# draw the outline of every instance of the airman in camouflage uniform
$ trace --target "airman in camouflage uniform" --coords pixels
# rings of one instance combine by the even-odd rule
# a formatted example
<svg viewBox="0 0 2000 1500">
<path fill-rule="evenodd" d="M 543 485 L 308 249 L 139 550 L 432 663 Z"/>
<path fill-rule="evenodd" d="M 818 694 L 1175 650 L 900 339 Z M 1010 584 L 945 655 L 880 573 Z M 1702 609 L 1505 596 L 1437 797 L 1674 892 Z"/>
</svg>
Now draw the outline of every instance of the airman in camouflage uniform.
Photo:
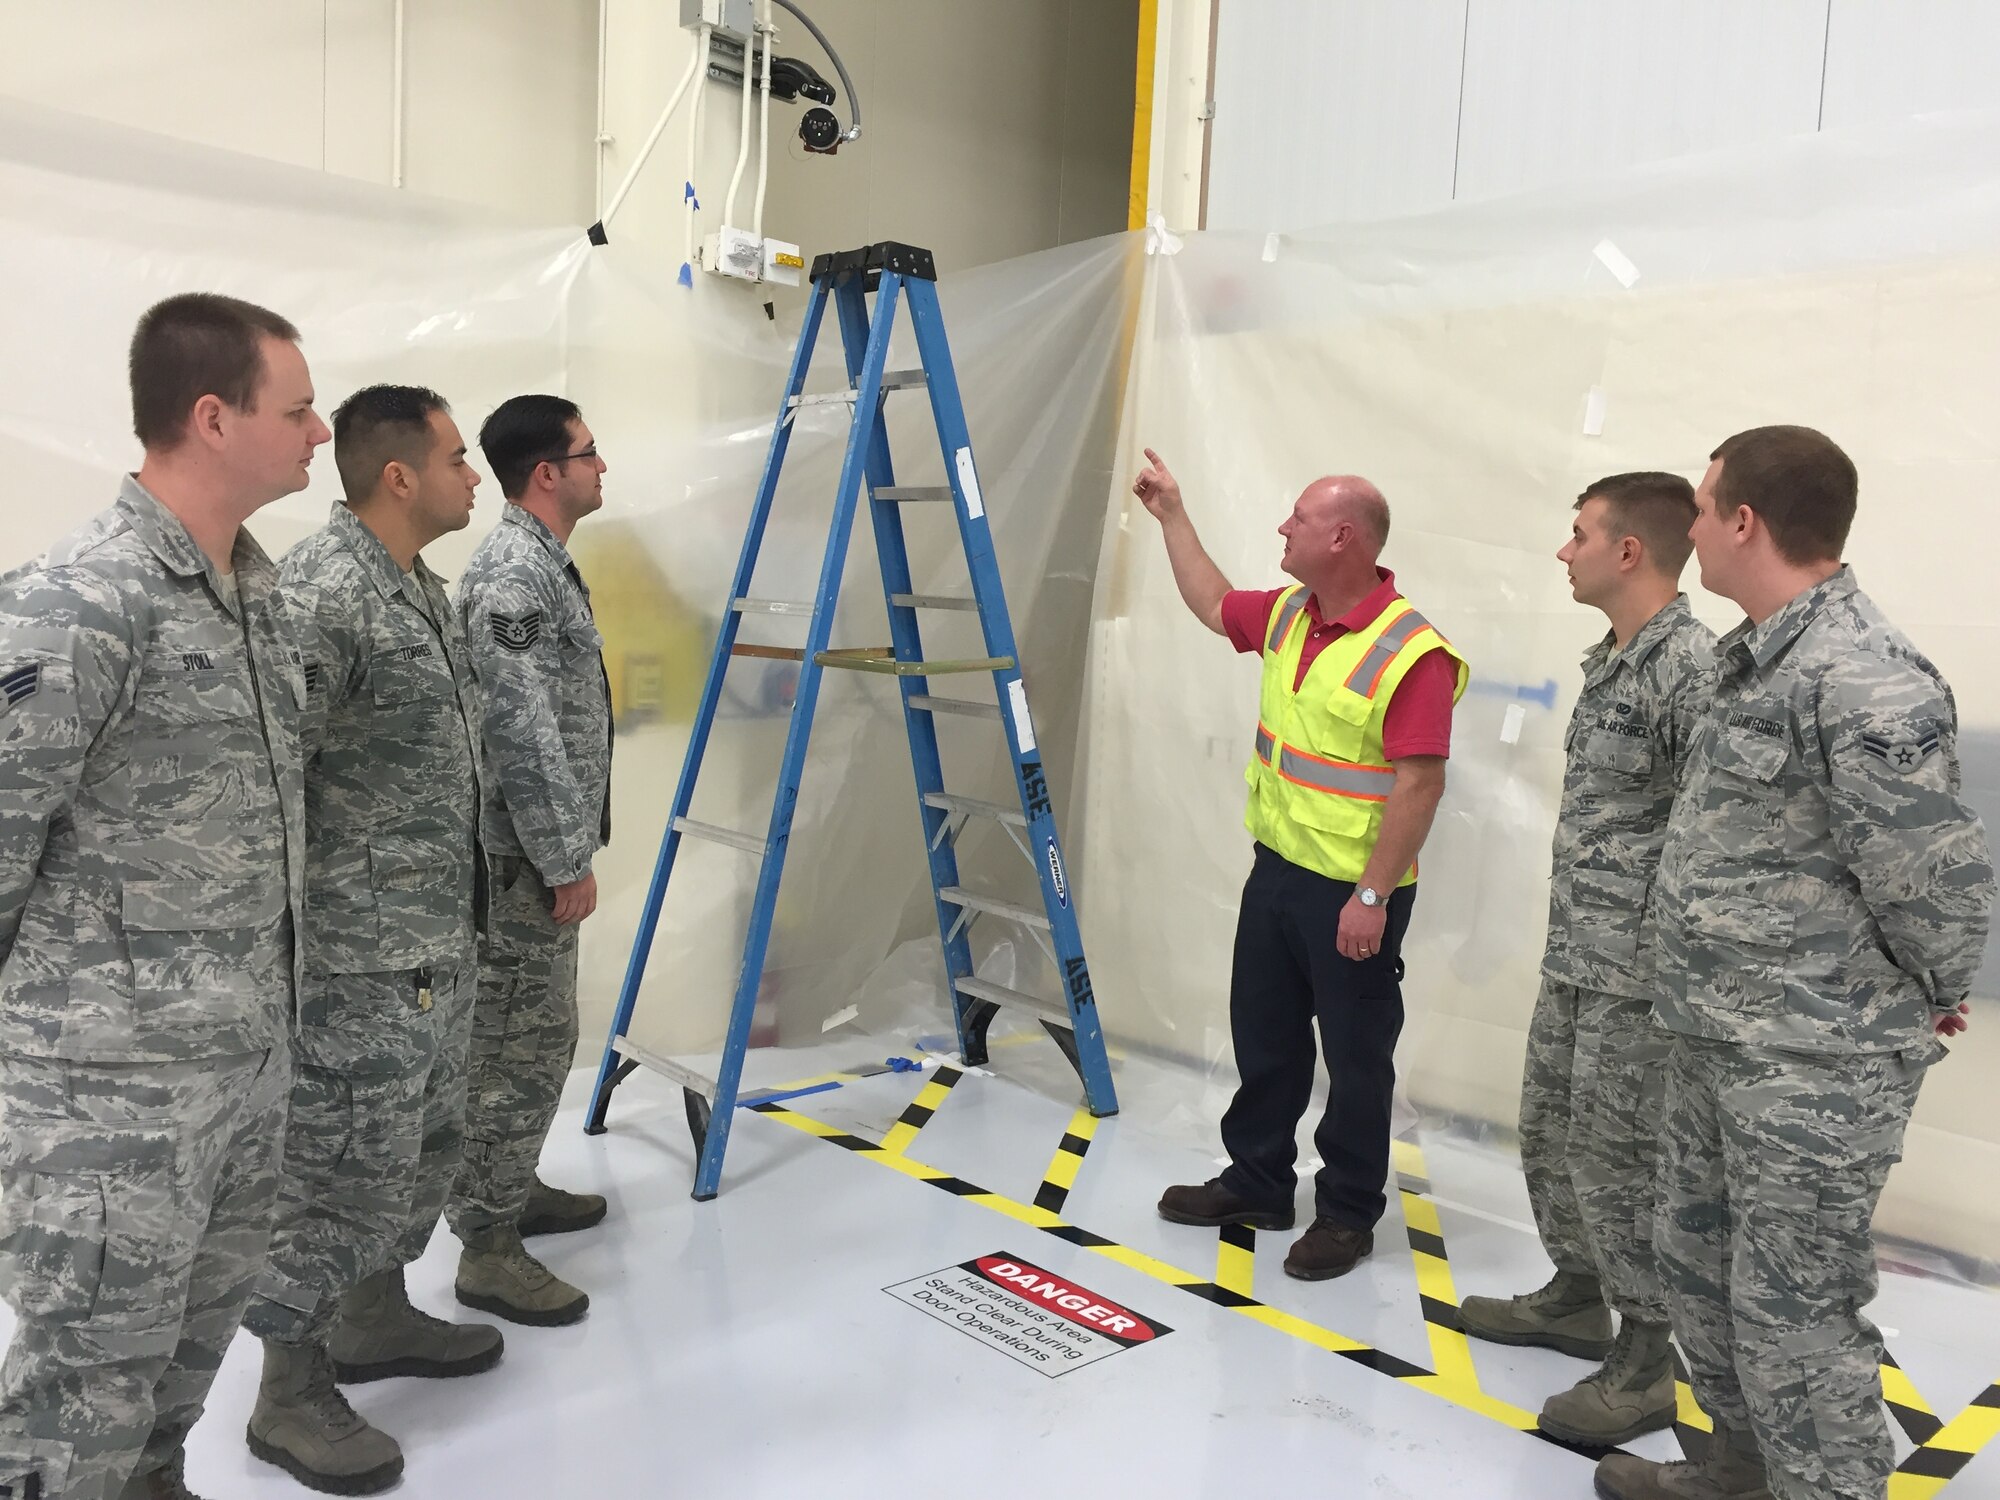
<svg viewBox="0 0 2000 1500">
<path fill-rule="evenodd" d="M 1943 1054 L 1936 1035 L 1961 1028 L 1960 1007 L 1979 966 L 1995 889 L 1985 830 L 1961 799 L 1954 699 L 1938 671 L 1878 610 L 1838 559 L 1854 509 L 1854 466 L 1834 444 L 1809 428 L 1759 428 L 1725 442 L 1702 485 L 1693 534 L 1706 585 L 1741 602 L 1751 617 L 1721 640 L 1714 707 L 1697 732 L 1653 893 L 1661 947 L 1661 1017 L 1673 1033 L 1657 1245 L 1694 1394 L 1715 1422 L 1716 1438 L 1701 1462 L 1661 1466 L 1615 1455 L 1598 1466 L 1598 1491 L 1614 1500 L 1677 1497 L 1881 1498 L 1894 1460 L 1880 1395 L 1881 1336 L 1860 1311 L 1877 1290 L 1870 1221 L 1927 1068 Z"/>
<path fill-rule="evenodd" d="M 556 396 L 522 396 L 502 404 L 481 428 L 480 444 L 509 501 L 500 524 L 474 551 L 456 598 L 486 699 L 487 826 L 495 861 L 493 905 L 481 948 L 464 1165 L 447 1216 L 464 1245 L 455 1294 L 465 1304 L 528 1324 L 568 1323 L 585 1314 L 588 1296 L 558 1279 L 522 1248 L 521 1233 L 586 1227 L 604 1217 L 602 1197 L 558 1192 L 540 1185 L 535 1170 L 578 1042 L 577 926 L 596 906 L 592 857 L 610 838 L 610 693 L 587 587 L 564 545 L 577 520 L 601 506 L 604 465 L 576 407 Z"/>
<path fill-rule="evenodd" d="M 0 1495 L 186 1500 L 182 1448 L 249 1299 L 266 1252 L 285 1117 L 304 871 L 303 802 L 297 735 L 304 688 L 297 655 L 274 610 L 277 571 L 240 522 L 261 505 L 305 484 L 311 451 L 326 438 L 293 327 L 273 313 L 230 299 L 198 294 L 167 299 L 140 319 L 131 356 L 135 425 L 147 457 L 110 509 L 0 584 L 0 1288 L 19 1316 L 0 1374 Z"/>
<path fill-rule="evenodd" d="M 442 397 L 421 388 L 377 385 L 353 394 L 334 415 L 335 455 L 350 499 L 284 559 L 281 587 L 309 686 L 304 736 L 309 924 L 286 1152 L 270 1264 L 244 1324 L 266 1342 L 266 1377 L 248 1429 L 251 1449 L 311 1485 L 353 1494 L 389 1487 L 403 1470 L 399 1445 L 353 1412 L 333 1383 L 401 1375 L 456 1376 L 491 1368 L 503 1351 L 497 1328 L 452 1326 L 409 1305 L 401 1269 L 425 1249 L 460 1167 L 475 970 L 475 890 L 483 884 L 479 846 L 481 700 L 459 621 L 419 548 L 470 521 L 476 475 Z"/>
<path fill-rule="evenodd" d="M 1541 990 L 1530 1027 L 1520 1120 L 1522 1158 L 1540 1238 L 1557 1271 L 1548 1286 L 1516 1298 L 1469 1297 L 1460 1309 L 1466 1333 L 1497 1342 L 1538 1345 L 1607 1361 L 1601 1370 L 1543 1407 L 1541 1429 L 1567 1441 L 1608 1447 L 1672 1424 L 1676 1402 L 1666 1301 L 1653 1249 L 1653 1212 L 1668 1035 L 1653 1018 L 1654 941 L 1642 922 L 1678 780 L 1696 724 L 1706 708 L 1715 637 L 1693 615 L 1676 585 L 1688 555 L 1693 488 L 1677 475 L 1639 472 L 1600 480 L 1581 495 L 1572 540 L 1560 551 L 1578 599 L 1606 610 L 1614 629 L 1583 658 L 1585 680 L 1565 737 L 1566 771 L 1553 852 L 1550 911 Z M 1612 1307 L 1621 1315 L 1617 1343 L 1612 1338 Z"/>
</svg>

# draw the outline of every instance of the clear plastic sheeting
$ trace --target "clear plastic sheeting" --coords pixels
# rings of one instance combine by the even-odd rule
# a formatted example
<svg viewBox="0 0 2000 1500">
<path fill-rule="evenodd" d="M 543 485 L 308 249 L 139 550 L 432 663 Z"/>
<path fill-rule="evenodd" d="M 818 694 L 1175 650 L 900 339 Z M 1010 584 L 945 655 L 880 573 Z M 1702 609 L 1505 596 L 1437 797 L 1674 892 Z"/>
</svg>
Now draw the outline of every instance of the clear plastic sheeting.
<svg viewBox="0 0 2000 1500">
<path fill-rule="evenodd" d="M 1864 495 L 1850 554 L 1864 585 L 1937 661 L 1957 688 L 1973 800 L 2000 812 L 2000 617 L 1983 574 L 2000 436 L 1989 410 L 2000 367 L 2000 122 L 1978 118 L 1804 141 L 1645 169 L 1610 183 L 1390 222 L 1279 236 L 1137 233 L 965 272 L 945 267 L 941 294 L 1128 1127 L 1209 1143 L 1233 1081 L 1226 1019 L 1230 936 L 1251 846 L 1240 825 L 1258 672 L 1185 613 L 1152 521 L 1128 494 L 1142 444 L 1166 455 L 1216 560 L 1242 586 L 1278 584 L 1276 526 L 1312 476 L 1356 470 L 1381 483 L 1396 512 L 1387 559 L 1407 592 L 1472 660 L 1444 809 L 1427 850 L 1409 956 L 1405 1110 L 1505 1146 L 1542 937 L 1562 727 L 1600 618 L 1572 603 L 1555 560 L 1576 492 L 1600 474 L 1645 467 L 1697 474 L 1722 436 L 1768 420 L 1820 425 L 1857 457 Z M 584 929 L 582 1061 L 594 1061 L 619 987 L 769 436 L 799 315 L 705 279 L 686 292 L 624 245 L 591 249 L 577 227 L 508 226 L 472 210 L 0 102 L 0 271 L 12 293 L 0 387 L 0 452 L 14 481 L 0 566 L 21 562 L 104 505 L 138 453 L 127 432 L 124 349 L 137 313 L 168 292 L 213 288 L 267 303 L 299 323 L 324 409 L 371 380 L 434 385 L 470 432 L 508 394 L 555 389 L 578 399 L 608 461 L 606 509 L 573 537 L 604 630 L 618 724 L 614 844 L 599 858 L 600 908 Z M 823 691 L 753 1034 L 752 1088 L 953 1044 L 895 684 L 842 672 Z M 2000 1018 L 1979 1014 L 1930 1083 L 1880 1222 L 1944 1269 L 1992 1278 L 2000 1218 Z M 755 857 L 689 841 L 667 902 L 632 1033 L 647 1048 L 697 1062 L 720 1045 L 749 909 Z M 756 835 L 765 829 L 796 671 L 781 661 L 735 661 L 692 816 Z M 811 598 L 847 416 L 838 406 L 802 411 L 753 594 Z M 948 786 L 993 801 L 1012 795 L 997 725 L 943 721 Z M 1078 1083 L 1036 1023 L 1001 1017 L 991 1068 L 1073 1102 Z M 865 511 L 852 543 L 835 643 L 878 646 L 888 638 Z M 966 578 L 944 507 L 907 508 L 917 589 L 960 593 Z M 1032 899 L 1032 875 L 1002 828 L 973 825 L 960 845 L 967 883 Z M 990 917 L 973 930 L 982 975 L 1055 994 L 1041 950 Z M 890 396 L 898 478 L 920 486 L 944 478 L 922 393 Z M 338 487 L 326 453 L 311 487 L 254 522 L 275 552 L 320 523 Z M 432 549 L 448 575 L 500 513 L 489 482 L 472 529 Z M 925 620 L 933 654 L 974 654 L 970 619 Z M 808 389 L 845 386 L 837 329 L 827 328 Z M 803 620 L 748 621 L 744 639 L 797 645 Z M 1700 612 L 1720 626 L 1731 612 L 1688 580 Z M 933 685 L 990 702 L 990 677 Z"/>
<path fill-rule="evenodd" d="M 1578 658 L 1604 631 L 1602 617 L 1572 602 L 1554 551 L 1566 540 L 1573 498 L 1594 477 L 1663 468 L 1698 477 L 1719 440 L 1753 424 L 1787 421 L 1818 425 L 1850 449 L 1862 474 L 1861 514 L 1848 552 L 1863 585 L 1934 658 L 1956 688 L 1971 799 L 2000 827 L 2000 623 L 1985 556 L 2000 445 L 1990 408 L 2000 373 L 2000 125 L 1983 117 L 1803 141 L 1663 165 L 1604 183 L 1400 220 L 1282 236 L 1189 234 L 1178 254 L 1151 260 L 1120 447 L 1127 474 L 1151 445 L 1173 466 L 1208 550 L 1241 587 L 1281 584 L 1275 531 L 1302 485 L 1324 471 L 1359 471 L 1384 488 L 1395 516 L 1386 557 L 1404 591 L 1471 659 L 1473 683 L 1457 714 L 1448 794 L 1423 858 L 1405 982 L 1411 1016 L 1399 1057 L 1409 1099 L 1429 1118 L 1482 1136 L 1510 1134 L 1544 931 L 1548 856 Z M 1258 670 L 1192 619 L 1178 598 L 1155 522 L 1122 487 L 1114 489 L 1092 631 L 1084 799 L 1084 930 L 1107 1027 L 1123 1045 L 1225 1075 L 1230 937 L 1251 847 L 1241 824 Z M 1961 1271 L 1992 1277 L 2000 1230 L 2000 1114 L 1990 1088 L 2000 1020 L 1983 1016 L 1933 1075 L 1879 1220 L 1886 1234 L 1945 1248 Z M 1741 616 L 1699 587 L 1692 562 L 1685 582 L 1702 616 L 1724 629 Z"/>
</svg>

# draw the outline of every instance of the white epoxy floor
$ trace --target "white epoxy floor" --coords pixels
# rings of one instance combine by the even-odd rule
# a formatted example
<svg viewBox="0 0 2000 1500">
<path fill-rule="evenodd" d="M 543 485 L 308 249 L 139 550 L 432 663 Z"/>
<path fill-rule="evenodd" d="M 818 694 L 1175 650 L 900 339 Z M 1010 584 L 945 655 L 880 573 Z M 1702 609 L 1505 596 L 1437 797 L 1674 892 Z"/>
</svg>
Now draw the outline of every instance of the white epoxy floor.
<svg viewBox="0 0 2000 1500">
<path fill-rule="evenodd" d="M 1440 1367 L 1421 1315 L 1401 1206 L 1394 1195 L 1372 1259 L 1348 1278 L 1309 1286 L 1281 1274 L 1289 1234 L 1257 1235 L 1251 1295 L 1276 1310 L 1262 1322 L 1170 1285 L 1176 1273 L 1218 1279 L 1218 1235 L 1162 1223 L 1152 1209 L 1162 1185 L 1212 1175 L 1212 1155 L 1148 1136 L 1135 1119 L 1100 1121 L 1062 1218 L 1137 1252 L 1121 1260 L 1060 1239 L 982 1200 L 948 1192 L 767 1116 L 739 1112 L 721 1198 L 701 1206 L 688 1199 L 693 1157 L 677 1090 L 641 1071 L 618 1091 L 607 1136 L 587 1140 L 579 1126 L 590 1074 L 576 1073 L 544 1165 L 550 1180 L 610 1195 L 612 1215 L 598 1230 L 534 1242 L 553 1268 L 593 1294 L 589 1318 L 566 1330 L 507 1329 L 507 1356 L 494 1372 L 456 1382 L 389 1381 L 349 1389 L 356 1406 L 403 1441 L 409 1466 L 399 1493 L 426 1497 L 939 1496 L 1237 1497 L 1247 1493 L 1587 1498 L 1591 1461 L 1320 1347 L 1284 1314 L 1431 1369 Z M 1170 1334 L 1052 1379 L 885 1295 L 883 1289 L 994 1252 L 1022 1258 L 1172 1329 Z M 991 1076 L 966 1075 L 906 1148 L 907 1158 L 1022 1204 L 1032 1203 L 1074 1108 L 1009 1083 L 1000 1051 Z M 1517 1170 L 1485 1150 L 1428 1140 L 1423 1150 L 1457 1293 L 1518 1291 L 1545 1278 Z M 1946 1421 L 2000 1375 L 2000 1294 L 1889 1275 L 1875 1313 L 1916 1388 Z M 246 1335 L 232 1349 L 191 1445 L 190 1481 L 212 1500 L 308 1493 L 246 1452 L 241 1433 L 254 1396 L 258 1349 Z M 796 1114 L 878 1141 L 932 1074 L 886 1074 L 792 1101 Z M 1558 1355 L 1473 1344 L 1474 1376 L 1485 1395 L 1528 1411 L 1589 1368 Z M 417 1301 L 447 1314 L 457 1244 L 443 1233 L 410 1275 Z M 2000 1442 L 1993 1443 L 1940 1492 L 1949 1500 L 2000 1500 Z M 1633 1447 L 1664 1458 L 1675 1440 L 1660 1433 Z"/>
</svg>

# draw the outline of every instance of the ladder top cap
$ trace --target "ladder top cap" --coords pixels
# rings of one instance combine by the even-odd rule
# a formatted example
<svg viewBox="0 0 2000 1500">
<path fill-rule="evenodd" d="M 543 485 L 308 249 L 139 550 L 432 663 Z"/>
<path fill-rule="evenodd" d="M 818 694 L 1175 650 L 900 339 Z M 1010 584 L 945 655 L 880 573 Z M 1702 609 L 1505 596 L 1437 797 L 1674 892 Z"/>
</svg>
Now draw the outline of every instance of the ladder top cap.
<svg viewBox="0 0 2000 1500">
<path fill-rule="evenodd" d="M 865 275 L 886 271 L 909 278 L 936 281 L 936 272 L 932 251 L 891 240 L 848 251 L 823 253 L 815 257 L 809 280 L 816 283 L 826 276 L 837 282 L 855 274 Z"/>
</svg>

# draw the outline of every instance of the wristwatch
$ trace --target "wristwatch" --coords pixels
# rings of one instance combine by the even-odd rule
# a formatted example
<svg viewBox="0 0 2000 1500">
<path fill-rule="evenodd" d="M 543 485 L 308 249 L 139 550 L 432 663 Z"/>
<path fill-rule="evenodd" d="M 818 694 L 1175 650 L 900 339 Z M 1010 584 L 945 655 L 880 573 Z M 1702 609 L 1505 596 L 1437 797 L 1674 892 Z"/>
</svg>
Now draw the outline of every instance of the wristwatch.
<svg viewBox="0 0 2000 1500">
<path fill-rule="evenodd" d="M 1381 898 L 1378 892 L 1369 887 L 1359 887 L 1356 892 L 1357 897 L 1364 907 L 1374 908 L 1381 904 Z"/>
</svg>

